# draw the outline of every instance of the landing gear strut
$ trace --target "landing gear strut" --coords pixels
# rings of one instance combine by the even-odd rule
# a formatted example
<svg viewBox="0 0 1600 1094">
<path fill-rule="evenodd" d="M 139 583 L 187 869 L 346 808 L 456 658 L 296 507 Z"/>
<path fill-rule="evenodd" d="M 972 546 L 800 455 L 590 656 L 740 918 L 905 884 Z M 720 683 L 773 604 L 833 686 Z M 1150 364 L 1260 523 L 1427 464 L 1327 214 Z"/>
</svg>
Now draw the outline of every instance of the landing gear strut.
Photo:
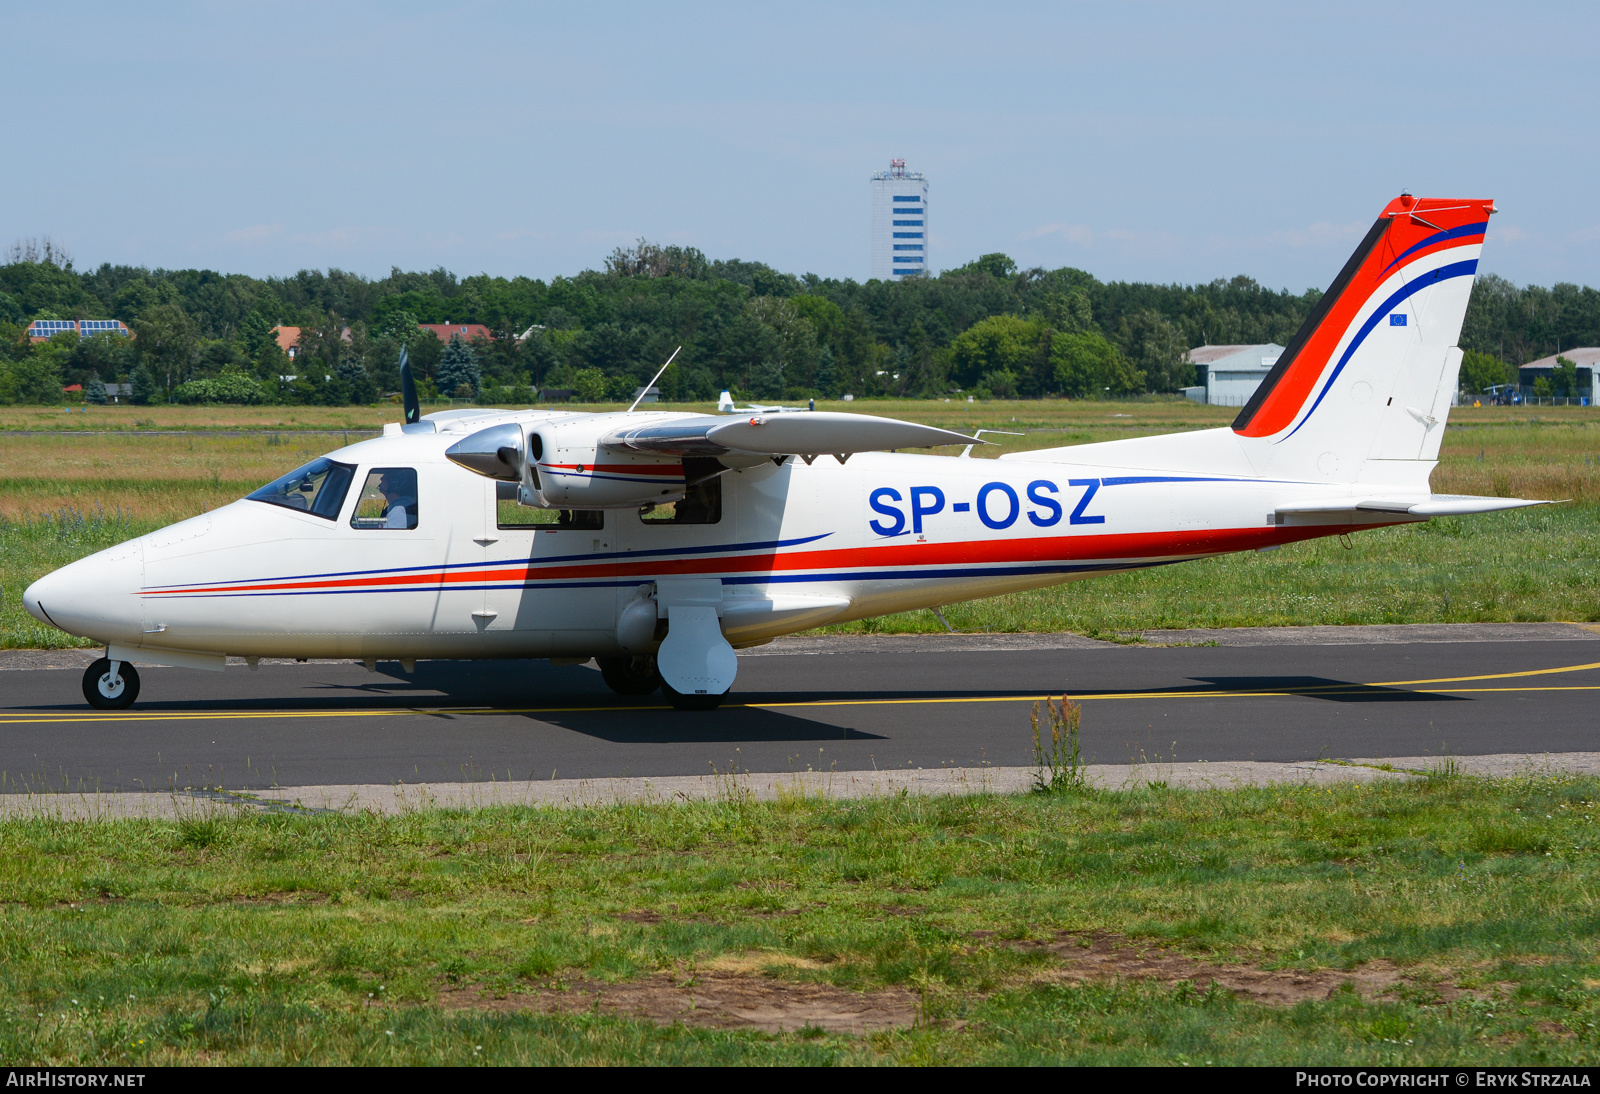
<svg viewBox="0 0 1600 1094">
<path fill-rule="evenodd" d="M 615 693 L 627 696 L 640 696 L 650 694 L 663 684 L 653 654 L 641 654 L 630 656 L 596 658 L 604 680 Z"/>
<path fill-rule="evenodd" d="M 82 679 L 82 689 L 87 702 L 94 708 L 105 710 L 125 709 L 133 703 L 139 694 L 140 686 L 139 676 L 133 665 L 127 662 L 114 662 L 103 656 L 89 665 Z"/>
</svg>

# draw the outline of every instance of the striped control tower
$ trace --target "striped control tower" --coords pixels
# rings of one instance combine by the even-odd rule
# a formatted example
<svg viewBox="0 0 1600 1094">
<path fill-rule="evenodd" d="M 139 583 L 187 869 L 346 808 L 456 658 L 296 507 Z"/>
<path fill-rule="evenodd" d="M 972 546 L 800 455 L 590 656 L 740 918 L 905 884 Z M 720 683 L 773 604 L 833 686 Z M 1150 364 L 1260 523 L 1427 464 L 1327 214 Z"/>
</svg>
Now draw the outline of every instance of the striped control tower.
<svg viewBox="0 0 1600 1094">
<path fill-rule="evenodd" d="M 891 159 L 889 171 L 875 173 L 872 177 L 872 235 L 871 278 L 888 280 L 918 275 L 928 270 L 927 237 L 928 182 L 920 172 L 908 172 L 904 159 Z"/>
</svg>

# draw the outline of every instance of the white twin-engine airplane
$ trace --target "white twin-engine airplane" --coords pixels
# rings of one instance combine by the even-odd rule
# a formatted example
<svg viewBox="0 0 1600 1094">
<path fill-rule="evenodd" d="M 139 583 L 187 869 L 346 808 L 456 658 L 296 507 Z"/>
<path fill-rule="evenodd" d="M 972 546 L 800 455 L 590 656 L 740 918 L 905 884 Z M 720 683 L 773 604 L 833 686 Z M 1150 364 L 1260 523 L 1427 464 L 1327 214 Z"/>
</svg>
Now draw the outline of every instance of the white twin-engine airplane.
<svg viewBox="0 0 1600 1094">
<path fill-rule="evenodd" d="M 770 408 L 726 414 L 449 411 L 421 417 L 405 371 L 406 422 L 313 461 L 234 503 L 88 557 L 40 579 L 25 592 L 26 609 L 41 621 L 107 645 L 82 682 L 92 707 L 127 708 L 139 692 L 136 663 L 223 669 L 227 657 L 396 660 L 409 672 L 418 658 L 545 658 L 572 664 L 596 658 L 609 686 L 627 696 L 661 690 L 678 709 L 714 709 L 736 679 L 736 650 L 811 627 L 1377 527 L 1539 503 L 1431 493 L 1429 485 L 1463 355 L 1456 347 L 1493 202 L 1401 197 L 1388 205 L 1232 427 L 969 459 L 891 451 L 974 442 L 961 434 L 879 417 Z"/>
</svg>

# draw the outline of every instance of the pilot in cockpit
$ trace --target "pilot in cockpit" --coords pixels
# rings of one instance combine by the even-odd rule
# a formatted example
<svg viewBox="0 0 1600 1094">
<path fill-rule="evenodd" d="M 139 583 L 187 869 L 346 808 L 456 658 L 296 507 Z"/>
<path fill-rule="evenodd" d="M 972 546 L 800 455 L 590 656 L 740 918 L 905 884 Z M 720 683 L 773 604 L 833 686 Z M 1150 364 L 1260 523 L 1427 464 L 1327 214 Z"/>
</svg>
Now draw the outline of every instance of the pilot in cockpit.
<svg viewBox="0 0 1600 1094">
<path fill-rule="evenodd" d="M 416 527 L 417 500 L 415 496 L 415 474 L 401 474 L 391 471 L 381 477 L 377 488 L 386 501 L 382 514 L 385 529 L 407 529 Z"/>
</svg>

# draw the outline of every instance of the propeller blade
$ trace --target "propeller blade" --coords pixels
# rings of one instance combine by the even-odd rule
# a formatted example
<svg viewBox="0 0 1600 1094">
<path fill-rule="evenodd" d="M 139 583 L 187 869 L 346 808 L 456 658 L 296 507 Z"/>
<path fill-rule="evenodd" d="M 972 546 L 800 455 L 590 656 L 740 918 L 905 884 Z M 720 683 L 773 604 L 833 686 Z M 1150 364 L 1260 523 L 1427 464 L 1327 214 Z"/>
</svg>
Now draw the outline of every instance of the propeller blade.
<svg viewBox="0 0 1600 1094">
<path fill-rule="evenodd" d="M 404 423 L 410 425 L 420 421 L 420 406 L 410 366 L 406 347 L 402 346 L 400 351 L 399 366 L 404 412 Z"/>
</svg>

